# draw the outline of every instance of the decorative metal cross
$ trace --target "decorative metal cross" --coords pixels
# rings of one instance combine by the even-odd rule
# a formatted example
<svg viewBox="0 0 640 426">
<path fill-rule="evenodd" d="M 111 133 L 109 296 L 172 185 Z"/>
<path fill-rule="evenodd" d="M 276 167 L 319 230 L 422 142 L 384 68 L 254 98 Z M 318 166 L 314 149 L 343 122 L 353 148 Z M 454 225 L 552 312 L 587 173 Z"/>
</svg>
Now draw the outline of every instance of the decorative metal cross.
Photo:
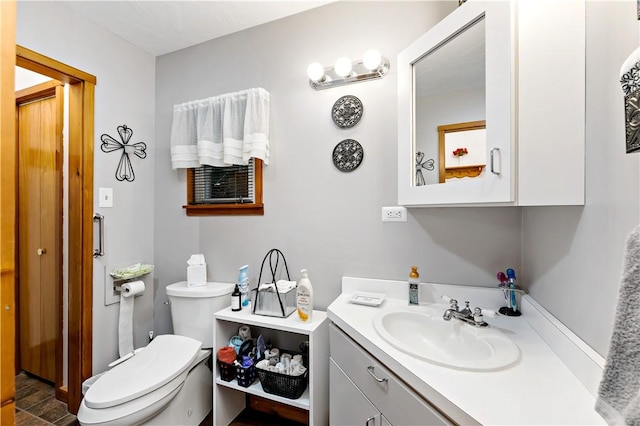
<svg viewBox="0 0 640 426">
<path fill-rule="evenodd" d="M 416 153 L 416 186 L 421 186 L 426 184 L 423 176 L 422 169 L 426 169 L 426 170 L 430 171 L 434 170 L 434 160 L 430 159 L 424 160 L 424 153 L 420 151 Z"/>
<path fill-rule="evenodd" d="M 118 181 L 127 181 L 131 182 L 136 178 L 133 169 L 129 156 L 129 152 L 142 159 L 146 158 L 146 145 L 143 141 L 131 145 L 127 145 L 133 135 L 133 130 L 125 125 L 117 127 L 121 142 L 106 134 L 101 135 L 102 144 L 100 149 L 106 153 L 116 151 L 122 148 L 122 155 L 115 172 L 115 176 Z"/>
</svg>

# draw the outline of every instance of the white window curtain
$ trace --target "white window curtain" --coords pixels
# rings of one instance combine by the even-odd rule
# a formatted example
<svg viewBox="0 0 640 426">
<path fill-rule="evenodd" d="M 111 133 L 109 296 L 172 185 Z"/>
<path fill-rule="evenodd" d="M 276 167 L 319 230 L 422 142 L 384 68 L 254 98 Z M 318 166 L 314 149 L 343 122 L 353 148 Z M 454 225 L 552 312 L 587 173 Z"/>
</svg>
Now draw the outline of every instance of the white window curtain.
<svg viewBox="0 0 640 426">
<path fill-rule="evenodd" d="M 195 168 L 205 165 L 220 167 L 232 165 L 247 165 L 250 158 L 260 158 L 267 166 L 269 162 L 269 120 L 270 94 L 264 88 L 252 88 L 246 90 L 188 102 L 174 106 L 171 136 L 171 160 L 173 169 L 186 168 Z"/>
</svg>

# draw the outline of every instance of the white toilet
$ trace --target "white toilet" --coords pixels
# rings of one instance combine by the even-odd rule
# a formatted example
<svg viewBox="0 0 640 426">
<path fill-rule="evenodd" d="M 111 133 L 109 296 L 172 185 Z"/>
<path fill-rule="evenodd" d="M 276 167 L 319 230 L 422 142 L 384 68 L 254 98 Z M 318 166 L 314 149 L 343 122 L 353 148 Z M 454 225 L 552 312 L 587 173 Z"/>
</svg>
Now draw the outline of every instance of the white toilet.
<svg viewBox="0 0 640 426">
<path fill-rule="evenodd" d="M 108 370 L 89 387 L 80 406 L 77 417 L 81 425 L 199 425 L 212 408 L 212 372 L 207 365 L 213 343 L 213 313 L 230 305 L 230 296 L 235 284 L 221 283 L 212 283 L 199 287 L 188 287 L 186 282 L 179 282 L 165 287 L 170 303 L 174 335 L 160 335 L 132 357 Z"/>
</svg>

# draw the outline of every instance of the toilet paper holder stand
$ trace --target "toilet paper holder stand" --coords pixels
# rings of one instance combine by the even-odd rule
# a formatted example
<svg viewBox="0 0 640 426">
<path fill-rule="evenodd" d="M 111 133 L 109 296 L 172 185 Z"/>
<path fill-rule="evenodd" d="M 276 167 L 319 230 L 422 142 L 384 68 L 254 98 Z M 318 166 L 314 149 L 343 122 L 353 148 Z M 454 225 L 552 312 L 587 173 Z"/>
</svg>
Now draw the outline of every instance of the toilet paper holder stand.
<svg viewBox="0 0 640 426">
<path fill-rule="evenodd" d="M 126 278 L 121 279 L 113 278 L 113 290 L 116 292 L 122 292 L 123 290 L 122 286 L 127 283 L 141 280 L 142 277 L 149 274 L 150 273 L 143 273 L 145 274 L 138 275 L 134 277 Z"/>
</svg>

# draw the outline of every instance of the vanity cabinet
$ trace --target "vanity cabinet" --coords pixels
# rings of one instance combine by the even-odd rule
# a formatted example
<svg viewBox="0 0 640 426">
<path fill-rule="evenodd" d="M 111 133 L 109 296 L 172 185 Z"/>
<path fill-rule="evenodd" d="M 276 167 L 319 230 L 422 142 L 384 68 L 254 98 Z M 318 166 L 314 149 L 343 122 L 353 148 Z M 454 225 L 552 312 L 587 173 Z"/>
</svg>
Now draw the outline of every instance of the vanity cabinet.
<svg viewBox="0 0 640 426">
<path fill-rule="evenodd" d="M 369 426 L 392 425 L 416 425 L 420 424 L 437 425 L 452 425 L 449 420 L 427 401 L 418 395 L 406 385 L 393 373 L 333 324 L 330 324 L 330 382 L 331 386 L 330 401 L 330 424 L 335 425 L 364 425 Z"/>
<path fill-rule="evenodd" d="M 409 207 L 432 206 L 468 206 L 489 205 L 508 206 L 585 205 L 585 94 L 586 0 L 515 0 L 497 1 L 468 0 L 404 50 L 398 56 L 398 203 Z M 474 121 L 487 123 L 479 143 L 458 137 L 451 147 L 438 142 L 438 128 L 461 128 Z M 448 178 L 441 184 L 446 169 Z"/>
<path fill-rule="evenodd" d="M 232 311 L 229 307 L 214 314 L 213 340 L 215 350 L 227 345 L 230 337 L 238 334 L 239 326 L 248 325 L 254 338 L 261 334 L 276 347 L 285 350 L 297 350 L 301 343 L 308 341 L 309 345 L 308 368 L 308 387 L 299 399 L 291 399 L 265 392 L 258 379 L 248 387 L 241 387 L 236 380 L 225 381 L 221 378 L 216 364 L 213 369 L 213 425 L 228 425 L 246 406 L 246 395 L 250 394 L 308 411 L 309 425 L 326 425 L 329 421 L 329 332 L 326 312 L 314 310 L 311 323 L 301 323 L 294 314 L 284 318 L 271 317 L 252 314 L 250 307 L 237 312 Z"/>
<path fill-rule="evenodd" d="M 330 362 L 330 381 L 332 389 L 331 396 L 330 424 L 335 425 L 348 425 L 385 426 L 391 424 L 367 398 L 332 359 Z"/>
</svg>

